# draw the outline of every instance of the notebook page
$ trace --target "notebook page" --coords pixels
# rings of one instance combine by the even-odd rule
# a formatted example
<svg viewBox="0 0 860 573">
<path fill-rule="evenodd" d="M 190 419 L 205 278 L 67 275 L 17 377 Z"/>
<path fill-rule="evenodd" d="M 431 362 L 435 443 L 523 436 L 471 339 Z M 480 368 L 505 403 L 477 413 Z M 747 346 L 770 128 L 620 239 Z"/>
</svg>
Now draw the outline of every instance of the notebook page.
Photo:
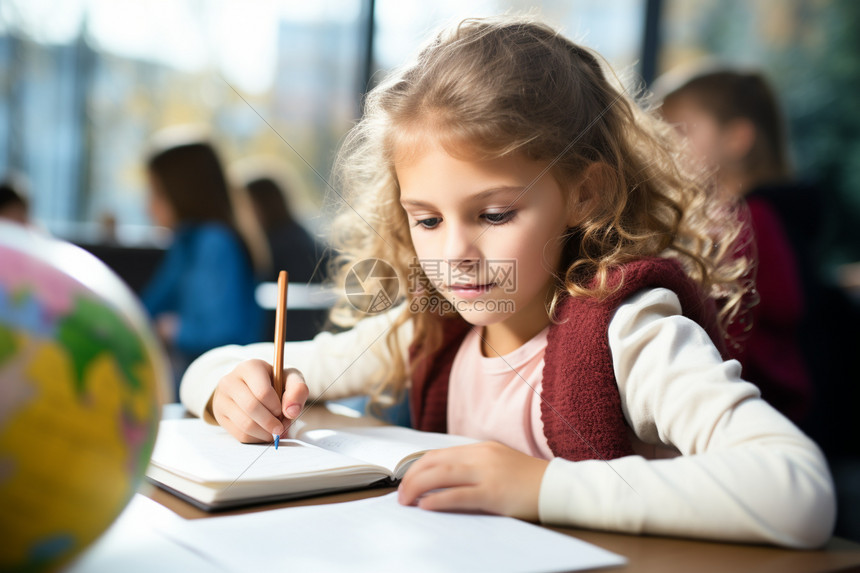
<svg viewBox="0 0 860 573">
<path fill-rule="evenodd" d="M 325 430 L 321 429 L 305 431 L 300 434 L 301 440 L 344 455 L 363 460 L 389 469 L 393 474 L 400 462 L 417 454 L 429 450 L 477 442 L 474 439 L 456 435 L 422 432 L 398 426 L 360 427 Z"/>
<path fill-rule="evenodd" d="M 333 469 L 366 465 L 362 461 L 295 440 L 281 440 L 278 451 L 270 444 L 242 444 L 221 427 L 208 424 L 200 419 L 161 420 L 152 459 L 152 464 L 192 480 L 204 483 L 230 483 L 240 476 L 243 482 L 277 479 L 292 475 L 305 475 Z"/>
<path fill-rule="evenodd" d="M 208 518 L 173 524 L 163 533 L 188 547 L 194 548 L 230 571 L 277 571 L 288 565 L 289 571 L 342 571 L 376 573 L 383 571 L 438 572 L 549 572 L 570 571 L 624 564 L 624 558 L 577 539 L 515 519 L 497 516 L 433 512 L 399 505 L 395 494 L 338 504 L 280 509 L 237 516 Z"/>
</svg>

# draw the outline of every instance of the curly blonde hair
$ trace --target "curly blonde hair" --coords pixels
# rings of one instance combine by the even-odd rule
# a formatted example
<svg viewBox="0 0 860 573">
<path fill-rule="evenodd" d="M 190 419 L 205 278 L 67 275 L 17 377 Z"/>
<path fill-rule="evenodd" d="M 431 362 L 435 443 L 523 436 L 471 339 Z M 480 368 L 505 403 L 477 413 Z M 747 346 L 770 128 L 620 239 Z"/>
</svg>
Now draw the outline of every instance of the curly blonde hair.
<svg viewBox="0 0 860 573">
<path fill-rule="evenodd" d="M 621 285 L 608 282 L 610 270 L 647 255 L 677 258 L 689 276 L 722 302 L 719 319 L 723 329 L 737 315 L 747 286 L 749 263 L 740 255 L 741 219 L 707 190 L 701 173 L 690 173 L 681 159 L 680 143 L 672 128 L 639 106 L 608 78 L 597 56 L 543 24 L 525 18 L 503 17 L 488 19 L 467 19 L 435 36 L 410 63 L 392 73 L 367 95 L 362 119 L 347 136 L 335 163 L 334 186 L 342 191 L 343 204 L 332 225 L 331 241 L 338 254 L 331 270 L 340 285 L 353 262 L 374 256 L 392 264 L 402 279 L 415 270 L 416 254 L 412 244 L 407 217 L 399 202 L 400 190 L 394 167 L 395 156 L 430 134 L 449 151 L 468 149 L 471 157 L 487 159 L 519 154 L 549 164 L 562 189 L 577 189 L 586 173 L 600 181 L 585 220 L 567 235 L 561 268 L 555 270 L 559 286 L 546 311 L 550 317 L 561 295 L 605 298 Z M 413 320 L 413 341 L 420 341 L 421 356 L 427 357 L 440 342 L 442 320 L 437 313 L 416 312 L 409 303 L 417 296 L 438 296 L 425 276 L 420 280 L 426 292 L 407 292 L 405 306 L 387 337 L 387 367 L 372 399 L 378 405 L 397 398 L 408 383 L 410 368 L 398 351 L 398 325 Z M 352 324 L 362 316 L 344 300 L 332 310 L 331 321 L 341 325 Z"/>
</svg>

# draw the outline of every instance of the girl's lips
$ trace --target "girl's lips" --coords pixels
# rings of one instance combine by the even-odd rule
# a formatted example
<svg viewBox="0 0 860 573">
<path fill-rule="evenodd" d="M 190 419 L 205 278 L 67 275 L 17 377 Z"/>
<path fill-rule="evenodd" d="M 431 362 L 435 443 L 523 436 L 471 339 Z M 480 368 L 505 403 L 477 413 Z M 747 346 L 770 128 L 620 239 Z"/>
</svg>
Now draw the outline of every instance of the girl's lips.
<svg viewBox="0 0 860 573">
<path fill-rule="evenodd" d="M 478 285 L 450 285 L 449 289 L 451 293 L 460 298 L 468 299 L 471 298 L 476 298 L 490 291 L 495 285 L 495 283 L 488 283 L 490 284 Z"/>
</svg>

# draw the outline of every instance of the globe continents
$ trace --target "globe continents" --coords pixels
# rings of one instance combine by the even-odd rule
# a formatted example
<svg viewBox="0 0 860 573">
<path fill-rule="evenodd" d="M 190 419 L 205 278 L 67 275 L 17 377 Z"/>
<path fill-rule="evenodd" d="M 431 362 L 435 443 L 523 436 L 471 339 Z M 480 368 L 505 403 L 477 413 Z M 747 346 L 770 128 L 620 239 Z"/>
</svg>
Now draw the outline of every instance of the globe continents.
<svg viewBox="0 0 860 573">
<path fill-rule="evenodd" d="M 159 415 L 159 389 L 167 383 L 168 367 L 133 294 L 116 275 L 88 252 L 8 223 L 0 223 L 0 571 L 36 571 L 57 569 L 96 538 L 115 519 L 138 487 L 153 447 Z"/>
</svg>

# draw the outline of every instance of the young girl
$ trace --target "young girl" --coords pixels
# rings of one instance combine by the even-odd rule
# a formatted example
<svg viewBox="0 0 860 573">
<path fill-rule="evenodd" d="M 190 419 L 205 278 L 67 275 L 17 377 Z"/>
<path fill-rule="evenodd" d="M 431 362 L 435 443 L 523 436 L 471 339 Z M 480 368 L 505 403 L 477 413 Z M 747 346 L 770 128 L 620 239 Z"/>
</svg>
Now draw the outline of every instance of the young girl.
<svg viewBox="0 0 860 573">
<path fill-rule="evenodd" d="M 729 250 L 735 238 L 724 222 L 711 221 L 707 195 L 678 165 L 671 129 L 650 118 L 611 85 L 595 56 L 542 25 L 524 20 L 467 20 L 435 37 L 413 63 L 396 72 L 368 95 L 364 117 L 345 142 L 336 181 L 347 205 L 334 227 L 346 274 L 350 262 L 375 257 L 391 264 L 408 282 L 405 303 L 359 321 L 352 330 L 286 345 L 287 389 L 280 404 L 272 389 L 271 344 L 226 347 L 206 353 L 191 366 L 182 383 L 182 401 L 189 410 L 223 426 L 241 441 L 268 441 L 298 416 L 306 400 L 372 393 L 378 404 L 408 388 L 413 427 L 476 436 L 482 443 L 432 452 L 411 467 L 399 488 L 399 501 L 432 510 L 480 510 L 548 523 L 620 531 L 814 547 L 829 539 L 834 519 L 833 490 L 826 463 L 815 444 L 760 398 L 756 387 L 742 380 L 739 363 L 721 358 L 722 330 L 739 303 L 746 263 Z M 706 292 L 725 300 L 720 315 Z M 719 228 L 723 236 L 715 243 L 708 231 Z"/>
</svg>

